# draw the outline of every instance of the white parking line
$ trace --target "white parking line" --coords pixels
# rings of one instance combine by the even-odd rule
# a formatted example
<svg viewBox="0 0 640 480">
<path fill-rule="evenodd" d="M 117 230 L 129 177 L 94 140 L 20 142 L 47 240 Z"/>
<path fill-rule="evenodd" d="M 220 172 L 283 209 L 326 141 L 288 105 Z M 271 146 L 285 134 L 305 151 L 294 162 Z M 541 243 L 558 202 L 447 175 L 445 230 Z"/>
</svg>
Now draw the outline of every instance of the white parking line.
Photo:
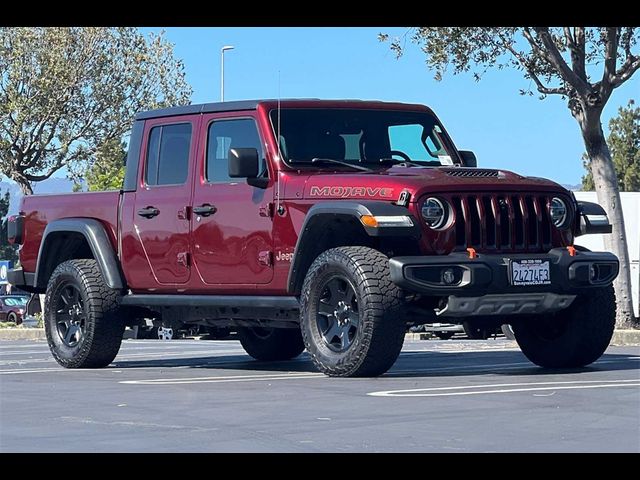
<svg viewBox="0 0 640 480">
<path fill-rule="evenodd" d="M 446 387 L 439 387 L 371 392 L 366 395 L 378 397 L 426 397 L 459 396 L 491 394 L 525 392 L 558 390 L 608 388 L 631 387 L 640 387 L 640 380 L 636 379 L 610 380 L 596 380 L 541 382 L 490 384 L 481 384 Z"/>
<path fill-rule="evenodd" d="M 291 373 L 279 374 L 251 375 L 219 376 L 209 377 L 175 378 L 168 378 L 137 380 L 130 380 L 120 381 L 121 384 L 138 385 L 174 385 L 185 384 L 208 383 L 248 382 L 255 381 L 269 381 L 312 378 L 327 378 L 324 374 L 320 373 L 306 372 L 289 372 Z"/>
</svg>

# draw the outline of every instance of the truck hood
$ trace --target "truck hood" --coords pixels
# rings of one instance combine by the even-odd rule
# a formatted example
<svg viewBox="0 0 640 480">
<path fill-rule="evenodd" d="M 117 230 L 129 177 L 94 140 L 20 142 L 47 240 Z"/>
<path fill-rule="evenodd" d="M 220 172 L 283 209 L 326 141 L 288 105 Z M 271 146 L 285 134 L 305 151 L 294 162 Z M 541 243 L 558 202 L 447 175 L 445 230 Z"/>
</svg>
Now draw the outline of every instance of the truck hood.
<svg viewBox="0 0 640 480">
<path fill-rule="evenodd" d="M 293 185 L 287 186 L 286 193 L 296 190 L 295 197 L 308 199 L 327 198 L 363 198 L 375 200 L 396 200 L 402 191 L 409 191 L 412 199 L 416 199 L 427 193 L 450 192 L 499 191 L 567 192 L 562 186 L 552 181 L 536 177 L 526 177 L 510 171 L 499 169 L 453 167 L 394 167 L 374 172 L 334 172 L 330 173 L 318 172 L 306 176 L 302 192 Z M 298 183 L 291 178 L 291 184 Z"/>
</svg>

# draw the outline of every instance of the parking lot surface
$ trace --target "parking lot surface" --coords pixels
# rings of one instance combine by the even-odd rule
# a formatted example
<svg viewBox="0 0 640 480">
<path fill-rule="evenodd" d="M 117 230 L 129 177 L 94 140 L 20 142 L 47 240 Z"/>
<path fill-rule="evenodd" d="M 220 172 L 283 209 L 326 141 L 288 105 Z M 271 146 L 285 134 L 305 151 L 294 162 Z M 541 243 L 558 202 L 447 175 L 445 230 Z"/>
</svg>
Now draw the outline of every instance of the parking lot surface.
<svg viewBox="0 0 640 480">
<path fill-rule="evenodd" d="M 116 361 L 108 368 L 97 370 L 66 370 L 56 365 L 45 342 L 23 341 L 0 342 L 0 452 L 62 451 L 67 452 L 217 452 L 236 451 L 259 452 L 401 452 L 640 451 L 640 347 L 611 347 L 600 360 L 588 368 L 551 372 L 532 366 L 512 342 L 501 338 L 484 341 L 406 341 L 401 357 L 386 375 L 372 379 L 329 378 L 317 373 L 305 353 L 294 361 L 262 363 L 251 360 L 236 341 L 155 340 L 125 340 Z"/>
</svg>

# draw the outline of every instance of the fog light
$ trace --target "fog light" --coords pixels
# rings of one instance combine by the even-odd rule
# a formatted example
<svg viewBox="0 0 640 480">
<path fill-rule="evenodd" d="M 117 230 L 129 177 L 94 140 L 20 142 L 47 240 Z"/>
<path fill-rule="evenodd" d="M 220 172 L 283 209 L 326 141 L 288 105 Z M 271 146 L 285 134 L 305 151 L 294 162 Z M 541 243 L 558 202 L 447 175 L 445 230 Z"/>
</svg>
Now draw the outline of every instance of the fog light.
<svg viewBox="0 0 640 480">
<path fill-rule="evenodd" d="M 442 270 L 442 276 L 441 274 L 442 282 L 445 284 L 450 285 L 455 283 L 455 274 L 453 269 L 449 268 Z"/>
</svg>

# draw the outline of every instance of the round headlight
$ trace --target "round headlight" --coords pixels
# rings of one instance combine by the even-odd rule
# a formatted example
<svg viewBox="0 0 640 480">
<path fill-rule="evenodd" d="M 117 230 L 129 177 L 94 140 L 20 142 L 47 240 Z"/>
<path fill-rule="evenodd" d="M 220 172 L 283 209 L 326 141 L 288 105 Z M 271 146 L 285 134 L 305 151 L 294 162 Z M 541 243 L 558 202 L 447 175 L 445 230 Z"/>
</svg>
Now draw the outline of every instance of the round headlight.
<svg viewBox="0 0 640 480">
<path fill-rule="evenodd" d="M 553 197 L 549 205 L 549 211 L 551 220 L 555 227 L 562 228 L 566 226 L 567 222 L 568 213 L 566 205 L 564 201 L 561 198 Z"/>
<path fill-rule="evenodd" d="M 435 229 L 440 229 L 447 225 L 450 216 L 449 213 L 450 209 L 447 203 L 431 196 L 423 204 L 421 211 L 422 217 L 430 228 Z"/>
</svg>

